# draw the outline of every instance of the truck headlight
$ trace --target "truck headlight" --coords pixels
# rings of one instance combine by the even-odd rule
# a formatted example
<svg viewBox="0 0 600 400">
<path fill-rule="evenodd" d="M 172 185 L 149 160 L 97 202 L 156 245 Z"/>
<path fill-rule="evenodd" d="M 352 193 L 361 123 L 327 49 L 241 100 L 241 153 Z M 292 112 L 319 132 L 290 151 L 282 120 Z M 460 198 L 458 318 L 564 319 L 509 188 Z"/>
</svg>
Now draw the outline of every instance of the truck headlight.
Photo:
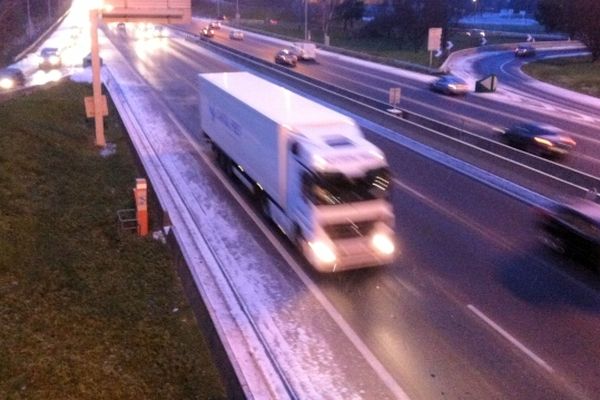
<svg viewBox="0 0 600 400">
<path fill-rule="evenodd" d="M 14 82 L 12 79 L 6 78 L 2 78 L 4 79 L 0 79 L 0 88 L 5 89 L 9 89 L 13 88 L 14 84 Z"/>
<path fill-rule="evenodd" d="M 319 261 L 330 264 L 336 261 L 336 257 L 335 253 L 331 247 L 325 243 L 321 241 L 317 241 L 315 242 L 309 242 L 309 245 L 313 252 L 315 256 Z"/>
<path fill-rule="evenodd" d="M 395 250 L 395 246 L 393 241 L 388 235 L 380 233 L 376 233 L 372 238 L 372 244 L 375 249 L 379 252 L 385 255 L 391 255 Z"/>
</svg>

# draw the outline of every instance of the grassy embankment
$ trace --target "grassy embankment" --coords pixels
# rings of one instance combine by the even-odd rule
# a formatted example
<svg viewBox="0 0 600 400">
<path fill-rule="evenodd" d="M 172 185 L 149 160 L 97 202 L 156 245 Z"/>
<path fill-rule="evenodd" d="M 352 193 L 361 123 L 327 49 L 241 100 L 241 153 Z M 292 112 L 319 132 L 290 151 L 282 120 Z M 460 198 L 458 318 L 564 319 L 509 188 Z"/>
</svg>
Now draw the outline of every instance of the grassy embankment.
<svg viewBox="0 0 600 400">
<path fill-rule="evenodd" d="M 116 221 L 116 210 L 133 207 L 132 192 L 135 178 L 139 176 L 120 121 L 113 108 L 107 120 L 107 139 L 117 145 L 117 154 L 103 159 L 94 146 L 92 129 L 84 122 L 82 97 L 89 94 L 89 85 L 63 83 L 57 86 L 0 105 L 0 399 L 225 399 L 224 389 L 187 301 L 166 247 L 158 242 L 118 231 Z"/>
<path fill-rule="evenodd" d="M 534 78 L 565 88 L 600 98 L 600 61 L 592 63 L 590 57 L 582 57 L 578 58 L 573 58 L 551 59 L 528 64 L 523 67 L 523 71 Z"/>
</svg>

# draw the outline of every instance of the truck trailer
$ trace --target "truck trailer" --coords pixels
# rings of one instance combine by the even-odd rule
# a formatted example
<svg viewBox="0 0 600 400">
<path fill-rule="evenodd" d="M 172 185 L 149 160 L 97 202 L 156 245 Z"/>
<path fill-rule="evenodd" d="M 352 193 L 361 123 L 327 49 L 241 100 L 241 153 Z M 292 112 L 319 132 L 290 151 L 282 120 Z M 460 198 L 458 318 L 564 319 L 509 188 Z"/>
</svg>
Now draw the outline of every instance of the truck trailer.
<svg viewBox="0 0 600 400">
<path fill-rule="evenodd" d="M 248 72 L 199 73 L 199 97 L 200 127 L 216 155 L 217 163 L 230 175 L 236 176 L 256 197 L 262 211 L 297 247 L 311 265 L 321 272 L 330 272 L 391 264 L 397 254 L 393 209 L 390 201 L 391 175 L 383 152 L 367 140 L 354 120 L 338 112 Z"/>
</svg>

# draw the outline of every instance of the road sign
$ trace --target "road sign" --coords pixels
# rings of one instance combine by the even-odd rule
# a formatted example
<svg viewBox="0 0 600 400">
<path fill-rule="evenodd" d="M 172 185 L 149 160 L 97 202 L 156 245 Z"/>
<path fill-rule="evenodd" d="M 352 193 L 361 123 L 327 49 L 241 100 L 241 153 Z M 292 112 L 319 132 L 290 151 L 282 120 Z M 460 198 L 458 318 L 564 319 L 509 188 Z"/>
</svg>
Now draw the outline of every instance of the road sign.
<svg viewBox="0 0 600 400">
<path fill-rule="evenodd" d="M 429 28 L 428 41 L 428 51 L 435 51 L 441 48 L 441 44 L 442 28 Z"/>
<path fill-rule="evenodd" d="M 492 74 L 476 82 L 475 91 L 478 92 L 495 92 L 497 87 L 497 79 L 496 75 Z"/>
<path fill-rule="evenodd" d="M 481 44 L 482 46 L 487 44 L 487 39 L 485 37 L 481 37 Z"/>
<path fill-rule="evenodd" d="M 102 12 L 102 18 L 104 22 L 149 22 L 167 24 L 185 24 L 191 22 L 191 0 L 104 0 L 104 8 Z"/>
<path fill-rule="evenodd" d="M 87 118 L 92 118 L 96 116 L 96 110 L 93 96 L 85 96 L 84 101 L 85 109 Z M 102 95 L 100 102 L 99 107 L 100 116 L 108 116 L 108 109 L 107 100 L 106 96 Z"/>
<path fill-rule="evenodd" d="M 453 42 L 449 41 L 447 41 L 446 48 L 447 51 L 450 51 L 454 46 Z"/>
<path fill-rule="evenodd" d="M 390 88 L 389 91 L 389 104 L 393 106 L 397 106 L 400 102 L 401 94 L 401 89 L 402 88 L 399 87 L 395 88 Z"/>
</svg>

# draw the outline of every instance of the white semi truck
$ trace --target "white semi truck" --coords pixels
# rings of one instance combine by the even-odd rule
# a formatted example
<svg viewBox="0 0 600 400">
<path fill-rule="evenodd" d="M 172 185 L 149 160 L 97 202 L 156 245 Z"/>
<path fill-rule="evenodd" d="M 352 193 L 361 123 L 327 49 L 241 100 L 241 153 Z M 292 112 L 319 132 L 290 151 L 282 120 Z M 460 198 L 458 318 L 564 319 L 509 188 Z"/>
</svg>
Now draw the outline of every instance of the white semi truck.
<svg viewBox="0 0 600 400">
<path fill-rule="evenodd" d="M 381 150 L 365 139 L 360 129 L 352 119 L 284 88 L 247 72 L 199 74 L 200 127 L 212 145 L 218 164 L 229 174 L 237 176 L 256 196 L 263 213 L 279 227 L 318 271 L 327 272 L 390 264 L 397 254 L 394 230 L 394 213 L 390 202 L 391 178 L 387 162 Z"/>
</svg>

